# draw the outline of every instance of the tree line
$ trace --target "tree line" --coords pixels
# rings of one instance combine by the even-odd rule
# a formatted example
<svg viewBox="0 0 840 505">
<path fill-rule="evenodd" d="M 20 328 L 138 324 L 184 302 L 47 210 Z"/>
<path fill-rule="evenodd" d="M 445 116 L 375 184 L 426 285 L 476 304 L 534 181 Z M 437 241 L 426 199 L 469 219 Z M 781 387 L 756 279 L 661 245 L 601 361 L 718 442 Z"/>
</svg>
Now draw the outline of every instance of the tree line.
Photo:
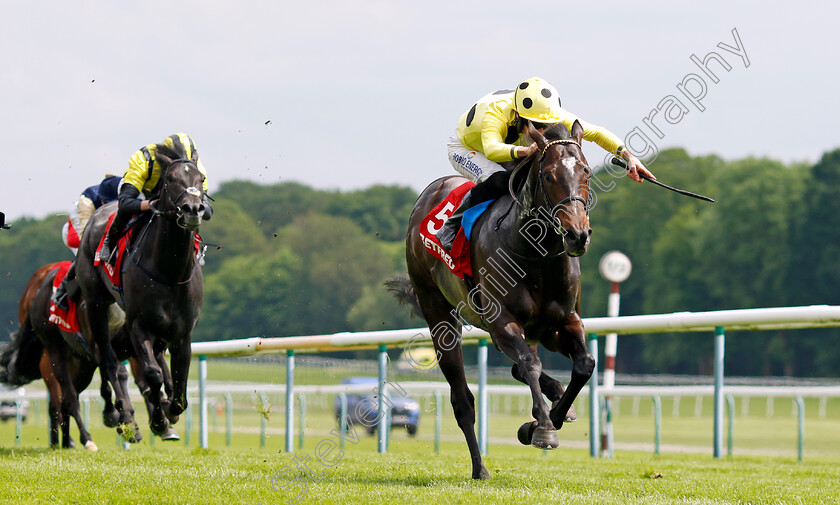
<svg viewBox="0 0 840 505">
<path fill-rule="evenodd" d="M 715 197 L 714 205 L 683 197 L 645 183 L 637 184 L 601 171 L 591 218 L 593 233 L 589 250 L 582 258 L 582 316 L 605 316 L 609 284 L 598 274 L 598 260 L 608 250 L 619 249 L 633 260 L 633 274 L 622 286 L 621 315 L 818 304 L 840 304 L 838 255 L 840 246 L 840 150 L 828 152 L 814 165 L 755 158 L 727 161 L 715 156 L 691 156 L 681 149 L 663 150 L 650 167 L 663 182 Z M 385 292 L 382 281 L 405 270 L 404 235 L 417 192 L 407 187 L 379 186 L 348 192 L 317 190 L 294 182 L 265 185 L 241 181 L 225 182 L 214 195 L 214 218 L 202 225 L 201 236 L 209 244 L 204 268 L 206 301 L 193 340 L 214 340 L 260 336 L 288 336 L 423 326 Z M 727 333 L 727 375 L 776 375 L 837 377 L 840 373 L 840 346 L 835 329 Z M 42 264 L 73 257 L 61 241 L 60 230 L 66 215 L 15 220 L 12 229 L 0 232 L 0 313 L 6 317 L 9 333 L 17 327 L 17 301 L 31 273 Z M 695 334 L 620 336 L 617 370 L 630 373 L 711 373 L 713 346 L 711 336 Z M 568 368 L 570 362 L 563 356 L 540 353 L 546 368 Z M 491 351 L 491 364 L 508 364 L 506 357 Z"/>
</svg>

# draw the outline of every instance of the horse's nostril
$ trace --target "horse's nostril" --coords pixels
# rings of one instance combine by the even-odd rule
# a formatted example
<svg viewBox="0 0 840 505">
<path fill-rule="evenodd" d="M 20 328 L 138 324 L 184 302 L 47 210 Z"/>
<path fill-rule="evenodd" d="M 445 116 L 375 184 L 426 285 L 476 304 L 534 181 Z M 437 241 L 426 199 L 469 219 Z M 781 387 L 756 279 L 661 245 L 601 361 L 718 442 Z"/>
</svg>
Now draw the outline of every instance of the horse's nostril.
<svg viewBox="0 0 840 505">
<path fill-rule="evenodd" d="M 181 206 L 182 213 L 190 215 L 198 213 L 197 206 L 192 204 L 185 204 Z"/>
</svg>

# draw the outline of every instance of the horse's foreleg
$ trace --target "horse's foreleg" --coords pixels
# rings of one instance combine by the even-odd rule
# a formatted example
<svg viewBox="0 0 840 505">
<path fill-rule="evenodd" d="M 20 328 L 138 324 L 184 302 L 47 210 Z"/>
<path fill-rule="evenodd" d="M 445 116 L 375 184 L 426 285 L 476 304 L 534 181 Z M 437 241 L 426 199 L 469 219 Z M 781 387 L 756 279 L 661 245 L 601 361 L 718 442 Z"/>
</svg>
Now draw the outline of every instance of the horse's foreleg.
<svg viewBox="0 0 840 505">
<path fill-rule="evenodd" d="M 577 314 L 573 314 L 570 318 L 566 320 L 563 327 L 542 343 L 548 349 L 569 356 L 573 363 L 571 378 L 568 386 L 557 401 L 551 407 L 551 420 L 556 428 L 560 429 L 563 423 L 573 412 L 572 405 L 582 388 L 592 375 L 595 365 L 595 361 L 585 344 L 585 333 L 581 319 Z"/>
<path fill-rule="evenodd" d="M 554 426 L 549 416 L 549 410 L 544 402 L 540 381 L 542 373 L 542 365 L 536 354 L 526 342 L 524 332 L 520 325 L 510 320 L 505 321 L 497 321 L 492 332 L 496 345 L 515 363 L 519 376 L 530 388 L 533 402 L 532 415 L 537 422 L 527 423 L 520 428 L 518 437 L 523 444 L 527 442 L 536 447 L 546 449 L 553 449 L 559 446 L 559 440 Z"/>
<path fill-rule="evenodd" d="M 150 420 L 154 417 L 155 406 L 151 399 L 151 391 L 145 379 L 142 364 L 135 358 L 130 359 L 132 372 L 135 382 L 144 398 L 144 400 Z M 180 440 L 178 433 L 169 423 L 165 432 L 159 435 L 164 441 Z M 164 415 L 168 400 L 164 397 L 163 393 L 159 393 L 158 396 Z M 164 370 L 163 366 L 161 368 L 164 373 L 164 387 L 171 391 L 171 378 L 169 379 L 170 383 L 169 387 L 166 386 L 167 382 L 168 366 Z M 161 360 L 163 353 L 158 353 L 158 366 L 162 365 L 166 362 Z"/>
<path fill-rule="evenodd" d="M 553 402 L 553 406 L 557 403 L 564 393 L 564 387 L 561 383 L 543 371 L 540 375 L 539 381 L 542 392 L 549 400 Z M 527 385 L 527 383 L 520 373 L 517 364 L 512 365 L 511 373 L 514 379 Z M 566 413 L 564 421 L 569 422 L 577 421 L 576 413 L 573 404 Z M 536 344 L 531 346 L 532 352 L 536 354 Z M 555 428 L 560 429 L 556 424 Z"/>
<path fill-rule="evenodd" d="M 117 427 L 119 424 L 119 413 L 113 403 L 112 395 L 112 391 L 110 384 L 105 376 L 102 368 L 100 366 L 101 385 L 100 390 L 100 394 L 104 402 L 103 413 L 102 411 L 103 423 L 106 427 L 113 428 Z"/>
<path fill-rule="evenodd" d="M 163 374 L 157 364 L 154 354 L 152 343 L 143 332 L 137 328 L 132 333 L 132 342 L 136 357 L 132 362 L 132 368 L 135 381 L 140 389 L 149 412 L 151 429 L 154 434 L 158 435 L 165 434 L 170 424 L 166 418 L 164 409 L 161 403 L 161 389 L 163 382 Z"/>
<path fill-rule="evenodd" d="M 187 381 L 191 358 L 191 339 L 188 335 L 182 341 L 170 346 L 169 350 L 171 356 L 170 360 L 172 376 L 172 394 L 166 414 L 170 420 L 177 420 L 178 416 L 186 410 L 188 404 L 187 397 Z"/>
</svg>

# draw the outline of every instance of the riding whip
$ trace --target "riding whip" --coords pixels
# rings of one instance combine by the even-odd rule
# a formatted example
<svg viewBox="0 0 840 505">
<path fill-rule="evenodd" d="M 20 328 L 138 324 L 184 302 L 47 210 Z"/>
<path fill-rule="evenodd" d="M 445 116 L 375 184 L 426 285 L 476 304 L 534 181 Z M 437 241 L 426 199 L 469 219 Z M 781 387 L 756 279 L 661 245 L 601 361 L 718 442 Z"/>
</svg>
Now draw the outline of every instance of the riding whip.
<svg viewBox="0 0 840 505">
<path fill-rule="evenodd" d="M 648 181 L 656 185 L 683 195 L 702 200 L 714 203 L 715 200 L 709 197 L 701 195 L 667 185 L 649 177 L 649 176 L 639 173 L 639 176 L 643 179 Z M 624 161 L 617 158 L 612 158 L 611 163 L 625 169 L 625 170 L 629 169 L 627 165 Z"/>
</svg>

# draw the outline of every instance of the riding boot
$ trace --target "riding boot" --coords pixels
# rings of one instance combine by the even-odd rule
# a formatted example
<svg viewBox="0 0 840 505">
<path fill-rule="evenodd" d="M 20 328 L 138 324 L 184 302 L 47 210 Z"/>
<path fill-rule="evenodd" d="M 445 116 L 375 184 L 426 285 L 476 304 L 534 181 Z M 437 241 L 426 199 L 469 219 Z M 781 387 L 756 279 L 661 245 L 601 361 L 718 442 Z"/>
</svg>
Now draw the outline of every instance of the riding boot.
<svg viewBox="0 0 840 505">
<path fill-rule="evenodd" d="M 452 246 L 455 239 L 461 226 L 463 213 L 472 206 L 471 199 L 472 189 L 463 197 L 460 205 L 446 221 L 436 236 L 445 250 L 451 251 Z"/>
<path fill-rule="evenodd" d="M 121 217 L 119 212 L 117 212 L 107 233 L 100 250 L 100 260 L 114 265 L 116 261 L 116 256 L 114 253 L 117 248 L 116 246 L 119 239 L 122 235 L 122 230 L 124 227 L 124 219 Z"/>
<path fill-rule="evenodd" d="M 78 294 L 78 286 L 75 282 L 73 287 L 69 287 L 70 282 L 75 280 L 75 262 L 67 272 L 60 284 L 56 289 L 51 296 L 51 302 L 64 311 L 69 311 L 69 306 L 68 301 L 72 297 L 68 295 L 68 291 L 74 291 L 74 294 Z"/>
</svg>

